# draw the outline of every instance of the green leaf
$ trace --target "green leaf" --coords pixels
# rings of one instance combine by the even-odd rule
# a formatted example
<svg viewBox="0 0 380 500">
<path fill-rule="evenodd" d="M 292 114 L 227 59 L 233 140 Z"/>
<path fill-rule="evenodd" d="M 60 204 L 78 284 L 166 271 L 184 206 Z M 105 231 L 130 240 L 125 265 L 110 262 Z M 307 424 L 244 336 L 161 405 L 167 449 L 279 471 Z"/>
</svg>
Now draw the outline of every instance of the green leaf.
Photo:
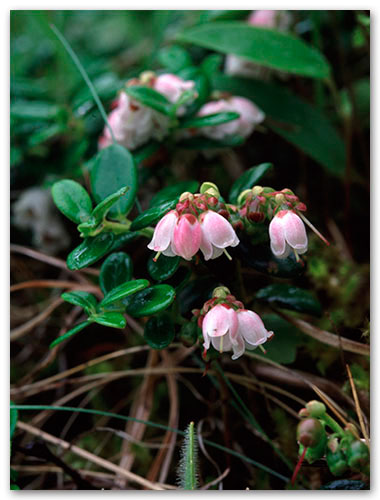
<svg viewBox="0 0 380 500">
<path fill-rule="evenodd" d="M 172 303 L 175 298 L 175 291 L 171 286 L 164 284 L 159 284 L 145 289 L 131 296 L 124 301 L 127 307 L 126 312 L 132 316 L 137 318 L 152 315 L 162 311 L 168 307 Z"/>
<path fill-rule="evenodd" d="M 92 321 L 91 320 L 87 320 L 81 323 L 80 323 L 70 330 L 56 339 L 50 344 L 49 348 L 52 348 L 69 338 L 78 333 L 86 327 L 92 323 Z"/>
<path fill-rule="evenodd" d="M 273 165 L 270 163 L 262 163 L 262 164 L 252 167 L 243 173 L 233 184 L 230 191 L 229 195 L 229 199 L 230 203 L 235 204 L 237 203 L 237 199 L 240 193 L 245 190 L 253 187 L 265 174 Z"/>
<path fill-rule="evenodd" d="M 365 482 L 358 480 L 343 479 L 339 479 L 328 483 L 328 484 L 321 486 L 320 490 L 368 490 L 369 486 Z"/>
<path fill-rule="evenodd" d="M 187 80 L 192 80 L 195 84 L 194 90 L 197 92 L 198 96 L 193 102 L 186 107 L 186 116 L 191 116 L 195 114 L 205 102 L 209 99 L 212 89 L 209 78 L 206 73 L 199 68 L 194 66 L 190 66 L 180 71 L 178 74 L 182 79 Z"/>
<path fill-rule="evenodd" d="M 191 27 L 176 37 L 180 41 L 190 43 L 226 54 L 234 54 L 262 66 L 299 75 L 317 78 L 328 78 L 330 74 L 330 66 L 323 54 L 313 47 L 308 45 L 304 41 L 289 34 L 272 29 L 251 26 L 247 23 L 236 21 L 229 21 L 225 22 L 213 22 Z"/>
<path fill-rule="evenodd" d="M 28 139 L 28 147 L 34 147 L 47 141 L 52 139 L 57 136 L 67 131 L 68 129 L 66 125 L 59 123 L 55 123 L 45 127 L 44 127 L 39 130 L 31 135 Z"/>
<path fill-rule="evenodd" d="M 67 265 L 70 270 L 79 270 L 92 264 L 114 249 L 113 246 L 115 238 L 114 234 L 109 232 L 105 232 L 93 237 L 87 238 L 67 256 Z"/>
<path fill-rule="evenodd" d="M 192 65 L 192 60 L 190 55 L 184 48 L 177 45 L 171 45 L 173 46 L 165 47 L 159 50 L 158 55 L 158 59 L 161 65 L 172 73 L 176 73 L 182 69 Z"/>
<path fill-rule="evenodd" d="M 91 214 L 91 216 L 96 222 L 100 222 L 106 216 L 108 212 L 111 208 L 120 198 L 126 194 L 129 188 L 127 186 L 120 189 L 116 192 L 112 194 L 107 197 L 95 207 Z"/>
<path fill-rule="evenodd" d="M 109 212 L 111 217 L 119 217 L 122 215 L 127 215 L 131 209 L 135 201 L 137 190 L 137 170 L 135 166 L 133 157 L 127 149 L 118 144 L 113 144 L 99 151 L 90 174 L 92 191 L 96 202 L 99 203 L 118 191 L 124 187 L 128 187 L 127 193 L 111 207 Z"/>
<path fill-rule="evenodd" d="M 131 231 L 136 231 L 144 228 L 150 225 L 155 223 L 168 212 L 173 209 L 174 209 L 178 201 L 178 197 L 170 201 L 167 201 L 159 205 L 156 205 L 146 210 L 136 217 L 132 223 L 130 227 Z"/>
<path fill-rule="evenodd" d="M 152 278 L 157 281 L 164 281 L 171 277 L 175 273 L 178 268 L 181 259 L 177 256 L 173 257 L 168 257 L 164 255 L 160 255 L 156 262 L 154 261 L 154 257 L 152 257 L 148 260 L 147 267 L 149 273 Z"/>
<path fill-rule="evenodd" d="M 76 306 L 80 306 L 88 313 L 95 312 L 97 303 L 96 297 L 88 292 L 82 291 L 74 291 L 70 292 L 66 292 L 61 295 L 61 298 L 65 301 L 70 303 Z"/>
<path fill-rule="evenodd" d="M 170 112 L 172 104 L 170 102 L 164 95 L 156 91 L 149 87 L 139 86 L 124 87 L 124 91 L 131 97 L 138 101 L 142 104 L 159 112 L 165 115 L 170 115 Z"/>
<path fill-rule="evenodd" d="M 99 309 L 105 307 L 113 303 L 120 301 L 130 295 L 140 291 L 144 289 L 149 286 L 149 281 L 142 279 L 132 280 L 122 284 L 113 289 L 109 292 L 106 295 L 99 305 Z"/>
<path fill-rule="evenodd" d="M 204 23 L 210 21 L 231 20 L 235 20 L 244 19 L 248 17 L 251 11 L 247 10 L 207 10 L 201 12 L 200 18 L 200 22 Z"/>
<path fill-rule="evenodd" d="M 132 279 L 133 271 L 133 263 L 131 257 L 124 252 L 111 253 L 104 261 L 100 270 L 99 283 L 104 296 L 106 294 L 115 288 Z"/>
<path fill-rule="evenodd" d="M 262 354 L 258 349 L 254 352 L 259 355 L 281 364 L 290 364 L 295 361 L 297 353 L 297 347 L 302 343 L 303 337 L 301 333 L 292 325 L 275 314 L 267 314 L 262 316 L 262 319 L 267 330 L 274 332 L 274 335 L 270 341 L 266 342 L 263 346 L 266 350 L 266 354 Z"/>
<path fill-rule="evenodd" d="M 305 263 L 297 261 L 294 255 L 291 255 L 285 259 L 279 259 L 274 256 L 270 249 L 269 242 L 266 244 L 254 245 L 246 238 L 243 235 L 239 234 L 240 244 L 235 248 L 229 250 L 232 256 L 235 256 L 243 261 L 247 265 L 262 273 L 281 278 L 294 278 L 303 274 L 305 270 Z"/>
<path fill-rule="evenodd" d="M 144 332 L 144 338 L 149 346 L 155 349 L 163 349 L 170 345 L 170 344 L 174 339 L 175 334 L 174 325 L 171 319 L 169 314 L 163 313 L 164 314 L 156 315 L 149 319 L 145 325 Z"/>
<path fill-rule="evenodd" d="M 118 312 L 111 311 L 107 311 L 100 315 L 96 315 L 92 316 L 92 320 L 97 323 L 103 326 L 111 327 L 113 328 L 124 329 L 126 325 L 126 320 L 122 313 Z"/>
<path fill-rule="evenodd" d="M 11 103 L 10 112 L 11 118 L 26 121 L 52 121 L 54 120 L 61 121 L 67 114 L 66 110 L 58 105 L 47 102 L 37 101 L 17 100 Z"/>
<path fill-rule="evenodd" d="M 183 192 L 187 192 L 194 193 L 198 190 L 199 186 L 199 182 L 194 180 L 187 181 L 183 181 L 179 182 L 173 185 L 167 186 L 156 193 L 151 200 L 149 204 L 149 207 L 157 206 L 162 204 L 173 200 L 178 198 Z"/>
<path fill-rule="evenodd" d="M 92 203 L 89 195 L 83 186 L 72 180 L 66 179 L 56 182 L 52 187 L 52 195 L 54 202 L 59 210 L 68 218 L 72 221 L 78 223 L 85 221 L 90 216 L 92 209 Z"/>
<path fill-rule="evenodd" d="M 303 313 L 311 314 L 318 317 L 322 316 L 322 308 L 320 303 L 310 292 L 294 286 L 282 283 L 275 283 L 259 290 L 256 295 L 257 299 L 267 302 L 281 308 L 289 309 Z"/>
<path fill-rule="evenodd" d="M 184 120 L 179 123 L 179 128 L 199 128 L 204 127 L 215 126 L 235 120 L 239 118 L 241 114 L 234 112 L 224 112 L 220 113 L 216 113 L 208 115 L 190 118 Z"/>
<path fill-rule="evenodd" d="M 267 83 L 245 78 L 234 78 L 219 74 L 214 76 L 212 80 L 216 89 L 251 99 L 266 115 L 266 125 L 279 135 L 297 147 L 327 169 L 332 174 L 338 176 L 344 174 L 346 158 L 344 142 L 330 122 L 320 111 L 282 87 Z"/>
<path fill-rule="evenodd" d="M 17 424 L 18 418 L 18 410 L 14 408 L 12 408 L 14 404 L 11 400 L 10 405 L 10 439 L 12 440 Z"/>
<path fill-rule="evenodd" d="M 230 148 L 234 148 L 242 145 L 245 141 L 244 137 L 238 136 L 229 136 L 219 141 L 206 138 L 202 137 L 195 137 L 188 139 L 183 140 L 178 142 L 177 145 L 179 148 L 195 150 Z"/>
<path fill-rule="evenodd" d="M 216 73 L 219 71 L 223 61 L 223 57 L 219 54 L 211 54 L 205 58 L 202 62 L 201 64 L 201 68 L 205 75 L 209 78 L 210 78 Z"/>
</svg>

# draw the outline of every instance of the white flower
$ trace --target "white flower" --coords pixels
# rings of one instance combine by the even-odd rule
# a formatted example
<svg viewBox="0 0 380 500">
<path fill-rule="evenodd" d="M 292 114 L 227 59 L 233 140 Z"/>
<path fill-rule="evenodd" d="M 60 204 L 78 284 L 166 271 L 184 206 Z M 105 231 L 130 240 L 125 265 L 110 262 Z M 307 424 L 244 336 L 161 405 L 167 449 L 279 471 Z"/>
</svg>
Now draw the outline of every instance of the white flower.
<svg viewBox="0 0 380 500">
<path fill-rule="evenodd" d="M 308 247 L 308 240 L 305 227 L 303 222 L 299 216 L 291 210 L 280 210 L 272 220 L 269 226 L 269 233 L 271 245 L 271 249 L 274 255 L 280 259 L 285 258 L 291 253 L 292 249 L 299 254 L 302 254 L 306 252 Z"/>
</svg>

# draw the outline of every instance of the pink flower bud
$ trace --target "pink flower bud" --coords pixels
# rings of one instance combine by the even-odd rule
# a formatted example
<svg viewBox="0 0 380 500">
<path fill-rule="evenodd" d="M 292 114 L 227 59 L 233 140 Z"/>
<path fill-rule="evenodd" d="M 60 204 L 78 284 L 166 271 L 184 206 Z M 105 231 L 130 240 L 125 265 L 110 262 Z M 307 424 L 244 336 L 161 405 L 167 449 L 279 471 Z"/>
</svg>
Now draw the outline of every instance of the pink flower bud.
<svg viewBox="0 0 380 500">
<path fill-rule="evenodd" d="M 224 249 L 230 246 L 234 247 L 239 244 L 239 240 L 231 224 L 223 217 L 214 211 L 208 210 L 201 215 L 200 219 L 201 223 L 200 224 L 202 237 L 201 239 L 200 248 L 204 256 L 205 260 L 214 259 L 222 255 Z"/>
<path fill-rule="evenodd" d="M 291 17 L 286 11 L 276 10 L 258 10 L 251 13 L 248 19 L 248 23 L 253 26 L 259 26 L 269 28 L 277 29 L 280 31 L 287 31 L 290 25 L 291 21 Z"/>
<path fill-rule="evenodd" d="M 185 81 L 173 74 L 162 74 L 157 77 L 154 83 L 154 90 L 164 95 L 171 103 L 175 103 L 185 91 L 193 89 L 195 85 L 195 81 Z M 183 106 L 176 112 L 179 117 L 185 113 L 185 107 Z"/>
<path fill-rule="evenodd" d="M 199 251 L 202 235 L 201 227 L 197 218 L 191 214 L 185 214 L 180 216 L 174 228 L 173 239 L 172 245 L 176 254 L 187 260 L 189 260 Z"/>
<path fill-rule="evenodd" d="M 265 117 L 264 113 L 249 100 L 242 97 L 230 97 L 232 98 L 213 101 L 206 104 L 199 111 L 198 115 L 203 116 L 223 112 L 236 112 L 240 114 L 239 118 L 223 124 L 210 127 L 204 127 L 200 129 L 200 133 L 212 139 L 219 140 L 232 135 L 239 135 L 243 137 L 248 137 L 253 131 L 255 126 L 263 121 Z"/>
<path fill-rule="evenodd" d="M 290 253 L 293 248 L 298 254 L 302 254 L 306 252 L 308 247 L 308 240 L 304 224 L 299 216 L 290 210 L 282 210 L 275 215 L 269 226 L 269 233 L 271 245 L 271 249 L 275 256 L 279 258 L 286 258 Z"/>
<path fill-rule="evenodd" d="M 171 244 L 172 242 L 174 229 L 178 218 L 178 215 L 176 211 L 172 210 L 161 219 L 157 225 L 154 231 L 153 237 L 151 241 L 148 245 L 148 248 L 157 252 L 161 252 L 167 256 L 175 256 L 176 254 L 173 249 Z"/>
</svg>

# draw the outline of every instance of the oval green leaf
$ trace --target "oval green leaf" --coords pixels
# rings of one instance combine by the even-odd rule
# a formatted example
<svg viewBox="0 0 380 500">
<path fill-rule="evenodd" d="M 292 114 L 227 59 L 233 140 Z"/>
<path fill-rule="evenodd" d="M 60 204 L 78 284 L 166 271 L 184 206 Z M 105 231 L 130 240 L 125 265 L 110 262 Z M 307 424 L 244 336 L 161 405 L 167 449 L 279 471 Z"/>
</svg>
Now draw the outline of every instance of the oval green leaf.
<svg viewBox="0 0 380 500">
<path fill-rule="evenodd" d="M 133 273 L 133 263 L 131 257 L 124 252 L 117 252 L 109 255 L 104 261 L 101 267 L 99 281 L 100 286 L 103 293 L 105 295 L 115 288 L 131 280 Z"/>
<path fill-rule="evenodd" d="M 153 261 L 154 257 L 152 257 L 148 260 L 147 267 L 149 273 L 152 278 L 157 281 L 164 281 L 171 277 L 175 273 L 178 268 L 181 259 L 177 256 L 173 257 L 168 257 L 164 255 L 160 255 L 157 261 Z"/>
<path fill-rule="evenodd" d="M 142 290 L 149 286 L 149 281 L 144 279 L 140 279 L 134 280 L 122 284 L 115 288 L 110 291 L 100 303 L 99 308 L 105 307 L 111 304 L 119 301 L 125 298 L 130 295 Z"/>
<path fill-rule="evenodd" d="M 320 302 L 308 291 L 294 286 L 282 283 L 276 283 L 278 284 L 273 284 L 259 290 L 256 295 L 256 298 L 274 305 L 278 307 L 292 310 L 313 315 L 319 317 L 322 315 L 322 308 Z"/>
<path fill-rule="evenodd" d="M 126 194 L 129 188 L 128 187 L 124 187 L 116 192 L 110 195 L 97 205 L 92 212 L 91 215 L 95 222 L 99 222 L 106 216 L 108 212 L 111 208 L 120 198 Z"/>
<path fill-rule="evenodd" d="M 226 54 L 233 54 L 237 55 L 262 66 L 294 74 L 316 78 L 328 78 L 330 74 L 330 66 L 323 54 L 299 38 L 276 30 L 250 26 L 247 22 L 231 21 L 224 22 L 213 22 L 191 27 L 177 37 L 179 41 L 190 43 Z"/>
<path fill-rule="evenodd" d="M 178 201 L 178 196 L 174 199 L 166 202 L 159 205 L 156 205 L 146 210 L 136 217 L 132 223 L 130 227 L 131 231 L 136 231 L 144 228 L 150 225 L 155 223 L 168 212 L 173 209 L 174 209 Z"/>
<path fill-rule="evenodd" d="M 175 333 L 174 325 L 171 319 L 169 314 L 165 313 L 153 317 L 148 320 L 145 326 L 144 331 L 144 338 L 149 346 L 155 349 L 163 349 L 169 346 L 174 339 Z"/>
<path fill-rule="evenodd" d="M 167 186 L 156 193 L 153 197 L 150 202 L 149 207 L 157 206 L 169 201 L 176 199 L 184 192 L 194 193 L 198 190 L 199 182 L 194 180 L 187 181 L 182 181 L 170 186 Z"/>
<path fill-rule="evenodd" d="M 115 328 L 121 329 L 125 328 L 126 324 L 126 320 L 122 313 L 110 311 L 106 311 L 100 315 L 92 316 L 92 320 L 100 325 Z"/>
<path fill-rule="evenodd" d="M 78 223 L 85 221 L 90 216 L 92 209 L 92 203 L 89 195 L 83 186 L 72 180 L 66 179 L 56 182 L 52 187 L 52 195 L 54 202 L 59 210 L 68 218 L 72 221 Z"/>
<path fill-rule="evenodd" d="M 196 117 L 185 119 L 179 123 L 179 128 L 199 128 L 219 125 L 238 119 L 240 116 L 240 114 L 235 112 L 223 112 L 221 113 L 216 113 L 208 115 Z"/>
<path fill-rule="evenodd" d="M 83 291 L 74 291 L 70 292 L 66 292 L 61 295 L 61 298 L 65 301 L 76 306 L 80 306 L 88 313 L 95 312 L 96 307 L 97 303 L 96 297 L 90 293 Z"/>
<path fill-rule="evenodd" d="M 92 264 L 101 258 L 113 249 L 113 245 L 115 237 L 113 233 L 108 232 L 102 233 L 94 237 L 87 238 L 67 256 L 67 265 L 70 270 L 79 270 Z"/>
<path fill-rule="evenodd" d="M 79 332 L 92 323 L 92 321 L 91 320 L 87 320 L 81 323 L 80 323 L 70 330 L 53 341 L 49 346 L 49 348 L 52 348 Z"/>
<path fill-rule="evenodd" d="M 112 144 L 99 152 L 92 168 L 90 176 L 93 195 L 97 204 L 124 187 L 128 188 L 126 194 L 110 208 L 109 213 L 111 217 L 119 217 L 123 215 L 127 215 L 131 209 L 135 201 L 138 183 L 137 178 L 137 171 L 135 166 L 133 157 L 127 149 L 118 144 Z"/>
<path fill-rule="evenodd" d="M 133 86 L 123 89 L 127 94 L 138 101 L 142 104 L 159 112 L 165 115 L 169 115 L 172 105 L 164 95 L 160 93 L 149 87 L 139 86 Z"/>
<path fill-rule="evenodd" d="M 235 204 L 237 203 L 237 199 L 240 193 L 245 190 L 253 187 L 264 175 L 273 165 L 270 163 L 264 163 L 257 166 L 251 167 L 238 178 L 233 184 L 229 194 L 229 199 L 230 203 Z"/>
<path fill-rule="evenodd" d="M 168 307 L 172 303 L 175 298 L 175 291 L 171 286 L 164 284 L 158 284 L 160 285 L 155 285 L 139 292 L 126 299 L 124 302 L 126 306 L 126 312 L 132 316 L 137 318 L 152 315 L 162 311 Z"/>
<path fill-rule="evenodd" d="M 161 65 L 172 73 L 176 73 L 182 69 L 192 65 L 192 60 L 190 55 L 184 48 L 177 45 L 171 45 L 173 46 L 161 48 L 158 54 L 158 59 Z"/>
</svg>

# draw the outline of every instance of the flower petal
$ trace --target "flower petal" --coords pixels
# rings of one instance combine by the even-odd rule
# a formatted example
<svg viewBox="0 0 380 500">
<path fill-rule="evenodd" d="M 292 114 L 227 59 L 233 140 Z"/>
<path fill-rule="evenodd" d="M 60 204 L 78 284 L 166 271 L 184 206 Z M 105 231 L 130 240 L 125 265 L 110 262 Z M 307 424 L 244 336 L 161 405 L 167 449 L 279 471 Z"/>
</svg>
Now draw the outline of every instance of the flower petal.
<svg viewBox="0 0 380 500">
<path fill-rule="evenodd" d="M 268 332 L 265 327 L 259 315 L 252 311 L 248 310 L 240 310 L 237 312 L 238 324 L 239 322 L 238 336 L 241 336 L 247 343 L 256 346 L 265 343 L 268 337 Z"/>
<path fill-rule="evenodd" d="M 208 239 L 212 245 L 218 248 L 225 248 L 229 246 L 235 246 L 239 244 L 239 240 L 232 226 L 224 217 L 217 213 L 209 210 L 202 215 L 201 223 L 203 232 L 207 235 Z"/>
<path fill-rule="evenodd" d="M 303 222 L 299 216 L 292 211 L 288 211 L 283 220 L 284 232 L 286 240 L 290 246 L 298 251 L 305 252 L 307 249 L 308 244 L 308 240 L 305 227 Z"/>
<path fill-rule="evenodd" d="M 198 251 L 200 247 L 202 236 L 202 232 L 201 227 L 196 217 L 191 214 L 185 214 L 180 217 L 174 228 L 173 237 L 174 248 L 177 254 L 189 261 Z"/>
<path fill-rule="evenodd" d="M 283 217 L 276 215 L 272 220 L 269 226 L 269 232 L 271 249 L 274 255 L 281 258 L 285 254 L 286 250 L 286 242 L 284 232 L 283 221 Z"/>
<path fill-rule="evenodd" d="M 178 215 L 176 211 L 172 210 L 161 219 L 157 225 L 154 231 L 153 237 L 151 241 L 148 245 L 148 248 L 155 251 L 163 251 L 167 249 L 170 243 L 172 238 L 175 225 L 178 218 Z"/>
</svg>

